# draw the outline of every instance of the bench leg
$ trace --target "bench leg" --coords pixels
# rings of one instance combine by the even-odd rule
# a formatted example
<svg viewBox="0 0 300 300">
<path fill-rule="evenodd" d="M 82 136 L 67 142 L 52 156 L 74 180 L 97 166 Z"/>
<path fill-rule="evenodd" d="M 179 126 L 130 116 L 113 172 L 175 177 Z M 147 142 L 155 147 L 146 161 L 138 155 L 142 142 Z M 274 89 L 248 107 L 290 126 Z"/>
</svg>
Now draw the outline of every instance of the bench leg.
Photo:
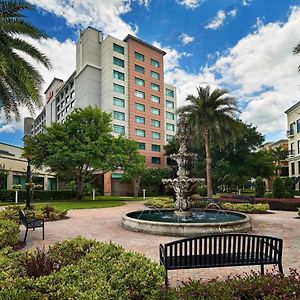
<svg viewBox="0 0 300 300">
<path fill-rule="evenodd" d="M 264 265 L 262 263 L 261 268 L 261 275 L 264 275 Z"/>
<path fill-rule="evenodd" d="M 42 228 L 42 238 L 44 241 L 44 225 Z"/>
<path fill-rule="evenodd" d="M 166 269 L 165 274 L 165 287 L 166 289 L 169 285 L 168 276 L 168 272 Z"/>
<path fill-rule="evenodd" d="M 28 231 L 28 228 L 26 226 L 26 230 L 24 238 L 24 244 L 26 244 L 26 240 Z"/>
<path fill-rule="evenodd" d="M 279 271 L 281 274 L 284 274 L 282 265 L 280 262 L 278 265 Z"/>
</svg>

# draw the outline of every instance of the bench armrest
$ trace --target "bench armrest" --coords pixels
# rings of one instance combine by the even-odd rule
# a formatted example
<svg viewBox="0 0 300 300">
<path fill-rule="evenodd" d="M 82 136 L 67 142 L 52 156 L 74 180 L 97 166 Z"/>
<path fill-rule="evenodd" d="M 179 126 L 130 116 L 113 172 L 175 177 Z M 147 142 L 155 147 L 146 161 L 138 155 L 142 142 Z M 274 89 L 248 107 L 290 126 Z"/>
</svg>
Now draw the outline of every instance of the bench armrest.
<svg viewBox="0 0 300 300">
<path fill-rule="evenodd" d="M 34 219 L 27 222 L 27 224 L 30 224 L 36 221 L 42 221 L 40 222 L 44 223 L 44 218 L 40 219 Z"/>
</svg>

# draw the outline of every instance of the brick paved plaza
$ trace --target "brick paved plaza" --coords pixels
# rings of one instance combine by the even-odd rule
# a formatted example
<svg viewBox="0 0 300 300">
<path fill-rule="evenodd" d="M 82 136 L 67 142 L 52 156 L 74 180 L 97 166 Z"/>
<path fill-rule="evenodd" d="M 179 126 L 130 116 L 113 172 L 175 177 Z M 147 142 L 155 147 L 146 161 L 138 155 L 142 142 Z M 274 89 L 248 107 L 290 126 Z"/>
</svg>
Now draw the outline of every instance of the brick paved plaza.
<svg viewBox="0 0 300 300">
<path fill-rule="evenodd" d="M 41 234 L 40 230 L 32 231 L 28 232 L 27 244 L 27 248 L 46 247 L 56 242 L 75 237 L 79 235 L 84 237 L 101 241 L 112 241 L 123 246 L 125 249 L 141 253 L 158 262 L 158 247 L 159 243 L 165 243 L 179 238 L 164 236 L 160 236 L 134 232 L 124 229 L 121 225 L 121 215 L 130 211 L 143 209 L 145 208 L 142 202 L 128 202 L 126 205 L 118 207 L 95 209 L 86 209 L 70 210 L 68 214 L 69 219 L 53 222 L 46 223 L 45 228 L 45 241 L 41 240 Z M 269 235 L 282 238 L 284 241 L 283 264 L 286 273 L 290 267 L 300 270 L 300 219 L 297 218 L 297 212 L 275 211 L 266 215 L 252 215 L 253 221 L 253 229 L 252 233 L 258 234 Z M 181 270 L 169 272 L 170 278 L 172 285 L 177 285 L 183 280 L 187 280 L 190 278 L 197 279 L 201 278 L 206 279 L 218 277 L 223 278 L 231 274 L 248 272 L 252 269 L 259 270 L 255 267 L 239 267 L 233 268 L 216 268 L 189 270 Z M 24 235 L 24 227 L 21 225 L 21 239 Z"/>
</svg>

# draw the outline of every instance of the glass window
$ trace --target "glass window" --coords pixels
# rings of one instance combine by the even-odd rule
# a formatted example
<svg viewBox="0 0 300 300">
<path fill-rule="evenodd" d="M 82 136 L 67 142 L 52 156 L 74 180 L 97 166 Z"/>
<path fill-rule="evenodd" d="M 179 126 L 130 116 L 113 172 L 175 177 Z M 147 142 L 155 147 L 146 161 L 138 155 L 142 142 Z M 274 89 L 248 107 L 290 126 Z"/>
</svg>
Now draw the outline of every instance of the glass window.
<svg viewBox="0 0 300 300">
<path fill-rule="evenodd" d="M 135 84 L 139 85 L 140 86 L 145 86 L 145 81 L 143 79 L 136 77 L 135 78 Z"/>
<path fill-rule="evenodd" d="M 144 55 L 140 53 L 136 52 L 134 52 L 135 59 L 142 61 L 144 61 Z"/>
<path fill-rule="evenodd" d="M 136 136 L 145 137 L 145 130 L 140 129 L 136 129 L 135 132 L 136 132 Z"/>
<path fill-rule="evenodd" d="M 166 89 L 166 95 L 172 97 L 174 97 L 174 91 L 167 88 Z"/>
<path fill-rule="evenodd" d="M 125 78 L 124 73 L 114 70 L 113 71 L 113 78 L 124 81 Z"/>
<path fill-rule="evenodd" d="M 143 111 L 144 113 L 145 109 L 145 105 L 139 103 L 135 103 L 135 109 L 139 111 Z"/>
<path fill-rule="evenodd" d="M 169 142 L 173 140 L 174 138 L 174 136 L 172 135 L 167 134 L 166 136 L 166 140 Z"/>
<path fill-rule="evenodd" d="M 156 59 L 151 59 L 151 65 L 158 68 L 159 66 L 159 61 L 155 60 Z"/>
<path fill-rule="evenodd" d="M 298 120 L 297 121 L 297 133 L 299 133 L 300 131 L 300 119 Z"/>
<path fill-rule="evenodd" d="M 125 127 L 123 126 L 114 124 L 113 127 L 113 129 L 114 133 L 123 134 L 125 134 Z"/>
<path fill-rule="evenodd" d="M 141 91 L 137 90 L 135 90 L 135 96 L 139 98 L 145 99 L 145 93 Z"/>
<path fill-rule="evenodd" d="M 160 127 L 160 121 L 158 120 L 153 120 L 152 118 L 151 123 L 151 125 L 154 127 Z"/>
<path fill-rule="evenodd" d="M 123 120 L 124 122 L 125 118 L 125 113 L 117 111 L 113 111 L 113 119 L 119 120 Z"/>
<path fill-rule="evenodd" d="M 124 54 L 124 47 L 121 46 L 117 44 L 113 43 L 113 50 L 119 53 Z"/>
<path fill-rule="evenodd" d="M 291 163 L 291 175 L 295 175 L 295 164 L 293 163 Z"/>
<path fill-rule="evenodd" d="M 124 107 L 125 107 L 125 100 L 120 98 L 114 97 L 113 98 L 113 104 L 117 106 Z"/>
<path fill-rule="evenodd" d="M 175 106 L 173 101 L 167 100 L 166 101 L 166 107 L 174 109 Z"/>
<path fill-rule="evenodd" d="M 120 85 L 114 83 L 113 85 L 114 91 L 118 93 L 125 94 L 125 90 L 124 86 Z"/>
<path fill-rule="evenodd" d="M 145 118 L 144 117 L 136 116 L 135 117 L 135 122 L 141 124 L 145 124 Z"/>
<path fill-rule="evenodd" d="M 298 149 L 298 154 L 300 154 L 300 140 L 298 140 L 297 143 L 297 149 L 298 147 L 297 151 Z M 299 171 L 300 171 L 300 170 L 299 169 Z"/>
<path fill-rule="evenodd" d="M 156 103 L 160 103 L 160 97 L 153 95 L 151 95 L 151 100 Z"/>
<path fill-rule="evenodd" d="M 113 64 L 121 67 L 124 67 L 124 60 L 117 58 L 118 57 L 113 57 Z"/>
<path fill-rule="evenodd" d="M 152 71 L 151 72 L 151 77 L 159 80 L 160 78 L 160 74 L 156 72 Z"/>
<path fill-rule="evenodd" d="M 152 138 L 155 139 L 160 139 L 160 133 L 156 132 L 152 132 Z"/>
<path fill-rule="evenodd" d="M 170 120 L 174 120 L 175 118 L 174 113 L 168 112 L 166 112 L 166 118 Z"/>
<path fill-rule="evenodd" d="M 160 157 L 152 157 L 152 164 L 160 164 L 161 162 L 161 161 Z"/>
<path fill-rule="evenodd" d="M 159 145 L 152 144 L 151 147 L 152 152 L 153 151 L 160 152 L 161 150 L 161 146 Z"/>
<path fill-rule="evenodd" d="M 156 91 L 160 91 L 160 86 L 156 84 L 152 83 L 151 84 L 151 89 Z"/>
<path fill-rule="evenodd" d="M 145 143 L 138 143 L 138 149 L 141 150 L 145 150 L 146 148 L 146 147 Z"/>
<path fill-rule="evenodd" d="M 135 71 L 140 73 L 144 74 L 144 67 L 137 65 L 135 65 Z"/>
<path fill-rule="evenodd" d="M 70 98 L 73 99 L 75 94 L 75 91 L 72 91 L 70 95 Z"/>
<path fill-rule="evenodd" d="M 160 115 L 160 109 L 156 108 L 153 108 L 152 106 L 151 110 L 152 114 L 156 115 Z"/>
<path fill-rule="evenodd" d="M 175 130 L 175 126 L 173 124 L 167 123 L 166 124 L 166 129 L 170 131 L 174 131 Z"/>
</svg>

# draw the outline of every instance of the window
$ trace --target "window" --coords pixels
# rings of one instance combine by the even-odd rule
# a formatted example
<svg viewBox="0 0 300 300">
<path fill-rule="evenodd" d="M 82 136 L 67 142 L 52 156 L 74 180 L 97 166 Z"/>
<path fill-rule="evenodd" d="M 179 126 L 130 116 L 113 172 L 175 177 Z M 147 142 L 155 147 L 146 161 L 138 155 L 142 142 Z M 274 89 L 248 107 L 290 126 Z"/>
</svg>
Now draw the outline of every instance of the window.
<svg viewBox="0 0 300 300">
<path fill-rule="evenodd" d="M 135 65 L 135 71 L 140 73 L 144 74 L 144 67 L 137 65 Z"/>
<path fill-rule="evenodd" d="M 160 133 L 156 132 L 152 132 L 152 138 L 154 139 L 158 139 L 156 140 L 160 139 Z"/>
<path fill-rule="evenodd" d="M 75 94 L 75 91 L 72 91 L 70 95 L 70 98 L 73 99 Z"/>
<path fill-rule="evenodd" d="M 135 90 L 135 96 L 142 99 L 145 99 L 145 93 L 141 91 L 137 90 Z"/>
<path fill-rule="evenodd" d="M 151 100 L 156 103 L 160 103 L 160 98 L 158 96 L 152 95 L 151 96 Z"/>
<path fill-rule="evenodd" d="M 151 125 L 154 127 L 160 127 L 160 121 L 158 120 L 153 120 L 152 118 L 151 123 Z"/>
<path fill-rule="evenodd" d="M 125 94 L 125 90 L 124 86 L 120 85 L 114 83 L 113 86 L 114 91 L 118 93 Z"/>
<path fill-rule="evenodd" d="M 293 163 L 291 163 L 291 175 L 295 175 L 295 164 Z"/>
<path fill-rule="evenodd" d="M 124 73 L 114 70 L 113 71 L 113 78 L 124 81 L 125 78 Z"/>
<path fill-rule="evenodd" d="M 151 89 L 156 91 L 160 91 L 160 86 L 156 84 L 152 83 L 151 84 Z"/>
<path fill-rule="evenodd" d="M 175 106 L 173 101 L 167 100 L 166 101 L 166 107 L 173 109 L 174 109 Z"/>
<path fill-rule="evenodd" d="M 174 136 L 172 135 L 167 134 L 166 136 L 166 140 L 169 142 L 173 140 L 174 138 Z"/>
<path fill-rule="evenodd" d="M 145 124 L 145 118 L 144 117 L 136 116 L 135 117 L 135 122 L 141 124 Z"/>
<path fill-rule="evenodd" d="M 160 74 L 156 72 L 152 71 L 151 72 L 151 77 L 159 80 L 160 78 Z"/>
<path fill-rule="evenodd" d="M 172 97 L 174 97 L 174 91 L 167 88 L 166 89 L 166 95 Z"/>
<path fill-rule="evenodd" d="M 145 86 L 145 81 L 144 80 L 137 77 L 135 77 L 135 84 L 139 85 L 140 86 Z"/>
<path fill-rule="evenodd" d="M 140 129 L 136 129 L 135 132 L 136 132 L 136 136 L 145 137 L 145 130 Z"/>
<path fill-rule="evenodd" d="M 135 59 L 139 60 L 140 61 L 144 61 L 144 55 L 140 53 L 136 52 L 134 52 Z"/>
<path fill-rule="evenodd" d="M 151 59 L 151 65 L 155 67 L 159 68 L 159 61 L 155 60 L 156 59 Z"/>
<path fill-rule="evenodd" d="M 152 164 L 160 164 L 161 162 L 161 161 L 160 157 L 152 157 Z"/>
<path fill-rule="evenodd" d="M 124 107 L 125 107 L 125 103 L 124 99 L 119 98 L 115 97 L 113 97 L 113 104 L 117 106 Z"/>
<path fill-rule="evenodd" d="M 125 134 L 125 127 L 123 126 L 114 124 L 113 127 L 113 129 L 114 133 L 121 134 Z"/>
<path fill-rule="evenodd" d="M 153 108 L 152 106 L 151 110 L 152 114 L 156 115 L 160 115 L 160 109 L 156 108 Z"/>
<path fill-rule="evenodd" d="M 300 140 L 297 141 L 297 146 L 298 154 L 300 154 Z M 300 170 L 299 169 L 299 171 L 300 171 Z"/>
<path fill-rule="evenodd" d="M 298 120 L 297 121 L 297 133 L 299 133 L 300 131 L 300 119 Z"/>
<path fill-rule="evenodd" d="M 113 50 L 119 53 L 124 54 L 124 47 L 121 46 L 117 44 L 113 43 Z"/>
<path fill-rule="evenodd" d="M 173 131 L 175 130 L 175 126 L 173 124 L 167 123 L 166 124 L 166 130 Z"/>
<path fill-rule="evenodd" d="M 135 103 L 135 108 L 136 110 L 144 112 L 145 110 L 145 105 L 139 103 Z"/>
<path fill-rule="evenodd" d="M 145 143 L 138 143 L 138 149 L 141 150 L 145 150 L 146 146 Z"/>
<path fill-rule="evenodd" d="M 120 59 L 116 57 L 113 57 L 113 64 L 124 68 L 124 60 Z"/>
<path fill-rule="evenodd" d="M 174 117 L 175 119 L 174 113 L 168 112 L 166 112 L 166 118 L 170 120 L 174 120 Z"/>
<path fill-rule="evenodd" d="M 113 111 L 113 119 L 119 120 L 123 120 L 124 122 L 125 118 L 125 113 L 117 111 Z"/>
<path fill-rule="evenodd" d="M 153 151 L 160 152 L 161 150 L 161 146 L 159 145 L 152 144 L 151 147 L 152 152 Z"/>
</svg>

